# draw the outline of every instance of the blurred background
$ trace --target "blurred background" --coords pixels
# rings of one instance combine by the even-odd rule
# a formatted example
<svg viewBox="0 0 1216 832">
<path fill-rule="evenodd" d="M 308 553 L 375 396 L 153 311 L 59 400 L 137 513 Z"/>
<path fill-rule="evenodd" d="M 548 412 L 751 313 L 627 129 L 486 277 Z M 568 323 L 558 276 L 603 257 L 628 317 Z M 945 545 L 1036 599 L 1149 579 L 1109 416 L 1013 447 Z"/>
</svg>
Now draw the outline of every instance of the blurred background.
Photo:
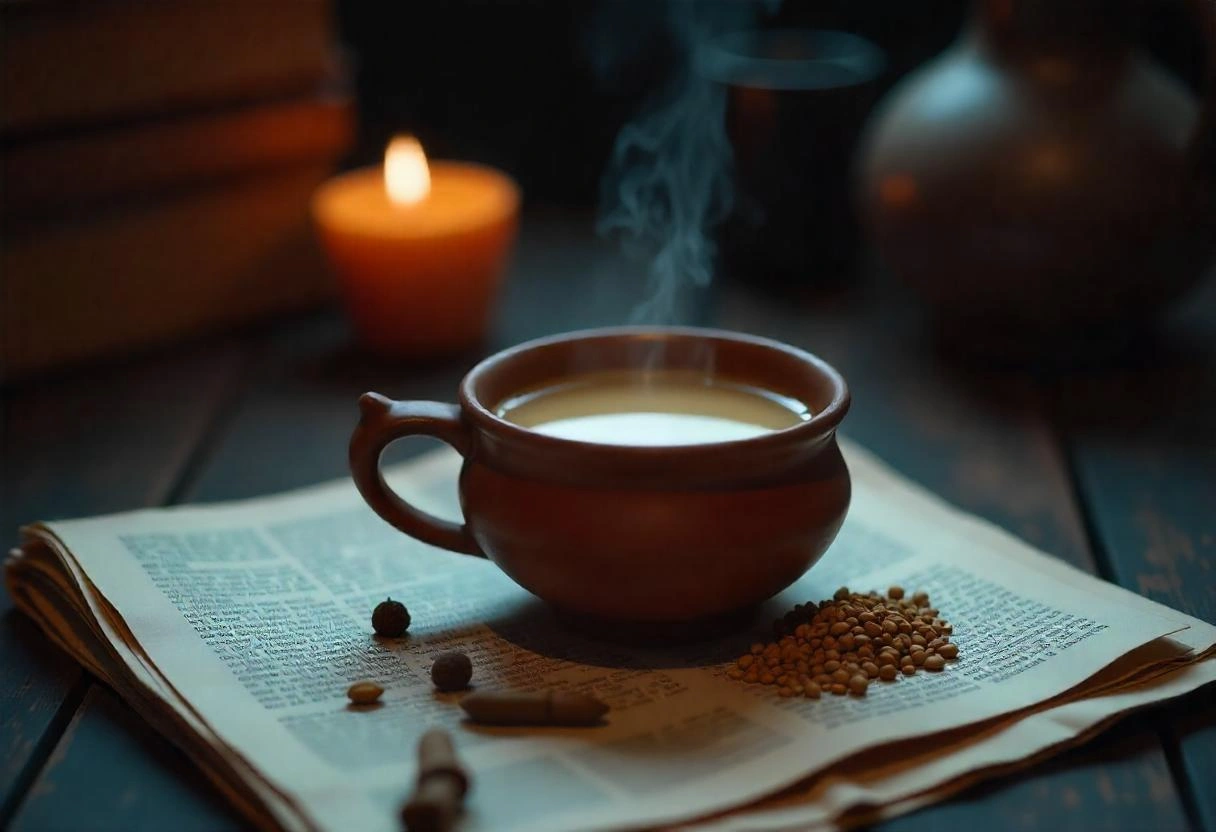
<svg viewBox="0 0 1216 832">
<path fill-rule="evenodd" d="M 1063 330 L 1118 328 L 1192 287 L 1211 253 L 1210 163 L 1193 140 L 1204 73 L 1204 27 L 1184 0 L 1050 3 L 1032 0 L 928 0 L 922 3 L 668 0 L 525 1 L 455 0 L 401 4 L 280 0 L 250 2 L 29 0 L 0 6 L 3 102 L 0 131 L 3 308 L 0 377 L 10 380 L 331 302 L 337 292 L 307 209 L 314 190 L 338 170 L 378 164 L 392 135 L 413 132 L 431 157 L 471 160 L 502 170 L 520 185 L 526 218 L 539 210 L 563 212 L 625 247 L 656 282 L 704 284 L 713 275 L 794 294 L 846 290 L 881 262 L 949 325 L 998 322 L 1016 339 L 1055 340 Z M 656 323 L 672 318 L 675 301 L 653 286 L 634 299 Z M 935 60 L 939 74 L 915 93 L 899 82 Z M 1131 276 L 1110 276 L 1130 259 L 1120 245 L 1144 230 Z M 1156 78 L 1139 79 L 1126 52 L 1143 48 Z M 964 56 L 956 44 L 968 26 L 988 51 Z M 1036 168 L 999 175 L 1021 148 Z M 778 34 L 771 38 L 729 39 L 741 29 Z M 1109 98 L 1106 110 L 1081 105 Z"/>
<path fill-rule="evenodd" d="M 340 38 L 355 58 L 361 142 L 358 159 L 376 160 L 393 131 L 413 128 L 438 155 L 484 159 L 514 173 L 530 197 L 576 205 L 593 205 L 618 131 L 671 75 L 680 19 L 710 20 L 705 28 L 807 28 L 855 32 L 884 50 L 888 64 L 878 80 L 879 93 L 950 45 L 962 30 L 972 4 L 966 0 L 928 0 L 914 4 L 837 0 L 758 2 L 603 0 L 596 2 L 449 0 L 389 8 L 354 2 L 336 3 L 336 21 Z M 1198 91 L 1205 54 L 1200 32 L 1184 3 L 1162 0 L 1137 12 L 1136 39 Z"/>
</svg>

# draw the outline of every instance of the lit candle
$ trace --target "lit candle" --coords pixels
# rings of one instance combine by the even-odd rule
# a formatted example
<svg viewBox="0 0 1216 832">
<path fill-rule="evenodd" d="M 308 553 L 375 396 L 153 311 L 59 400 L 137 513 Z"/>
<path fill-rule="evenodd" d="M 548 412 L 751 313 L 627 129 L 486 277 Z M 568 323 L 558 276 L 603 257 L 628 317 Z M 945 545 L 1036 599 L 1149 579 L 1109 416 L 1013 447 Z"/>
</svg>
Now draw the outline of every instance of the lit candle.
<svg viewBox="0 0 1216 832">
<path fill-rule="evenodd" d="M 313 213 L 324 248 L 338 277 L 358 340 L 379 354 L 414 357 L 469 348 L 482 339 L 517 223 L 519 192 L 514 182 L 501 172 L 476 164 L 440 161 L 429 164 L 419 143 L 412 137 L 398 137 L 389 144 L 383 168 L 365 168 L 342 175 L 324 184 L 313 197 Z"/>
</svg>

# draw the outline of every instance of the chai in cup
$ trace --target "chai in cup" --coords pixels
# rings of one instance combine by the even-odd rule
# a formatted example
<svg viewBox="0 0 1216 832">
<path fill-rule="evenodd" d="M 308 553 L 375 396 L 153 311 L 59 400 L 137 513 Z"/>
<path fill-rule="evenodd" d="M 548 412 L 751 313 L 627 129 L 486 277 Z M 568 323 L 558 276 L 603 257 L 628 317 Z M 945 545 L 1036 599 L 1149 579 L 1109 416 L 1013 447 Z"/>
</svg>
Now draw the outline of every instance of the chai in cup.
<svg viewBox="0 0 1216 832">
<path fill-rule="evenodd" d="M 630 371 L 621 370 L 582 374 L 508 398 L 496 407 L 496 416 L 544 435 L 583 442 L 630 446 L 683 446 L 744 440 L 794 426 L 812 418 L 806 404 L 772 392 L 693 370 Z"/>
<path fill-rule="evenodd" d="M 850 479 L 834 435 L 850 404 L 842 376 L 815 355 L 772 340 L 722 330 L 650 327 L 605 329 L 559 335 L 516 346 L 481 361 L 460 383 L 457 403 L 391 400 L 373 392 L 360 397 L 360 420 L 349 443 L 352 479 L 374 511 L 402 531 L 432 546 L 487 557 L 524 588 L 551 605 L 563 621 L 612 640 L 663 642 L 700 637 L 742 626 L 760 604 L 797 580 L 825 552 L 843 522 L 851 495 Z M 383 449 L 394 440 L 412 435 L 429 435 L 450 444 L 464 459 L 458 479 L 462 517 L 456 522 L 424 513 L 393 492 L 378 468 Z"/>
</svg>

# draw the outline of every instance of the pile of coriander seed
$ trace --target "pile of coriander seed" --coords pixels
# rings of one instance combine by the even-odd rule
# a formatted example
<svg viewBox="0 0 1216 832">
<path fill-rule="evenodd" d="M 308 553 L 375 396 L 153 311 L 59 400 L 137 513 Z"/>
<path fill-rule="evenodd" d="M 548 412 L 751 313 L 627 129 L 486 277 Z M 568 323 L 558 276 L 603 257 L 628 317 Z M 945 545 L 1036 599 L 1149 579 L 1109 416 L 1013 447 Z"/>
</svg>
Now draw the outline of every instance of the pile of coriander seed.
<svg viewBox="0 0 1216 832">
<path fill-rule="evenodd" d="M 776 685 L 780 696 L 818 698 L 823 693 L 865 695 L 871 680 L 894 682 L 898 675 L 914 676 L 918 668 L 937 673 L 958 657 L 958 647 L 949 640 L 954 628 L 931 606 L 927 593 L 918 592 L 906 598 L 902 587 L 892 586 L 885 597 L 877 593 L 852 593 L 846 586 L 839 589 L 831 600 L 799 605 L 773 624 L 778 640 L 767 644 L 757 643 L 727 671 L 728 677 L 751 684 Z"/>
</svg>

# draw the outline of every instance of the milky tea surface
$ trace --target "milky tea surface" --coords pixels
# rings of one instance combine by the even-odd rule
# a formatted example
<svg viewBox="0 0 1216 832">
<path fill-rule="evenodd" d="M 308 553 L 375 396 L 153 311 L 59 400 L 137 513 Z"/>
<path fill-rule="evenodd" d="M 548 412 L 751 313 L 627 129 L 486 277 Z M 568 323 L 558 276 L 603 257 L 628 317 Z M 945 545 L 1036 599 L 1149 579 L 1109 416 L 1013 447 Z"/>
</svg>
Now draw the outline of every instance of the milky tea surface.
<svg viewBox="0 0 1216 832">
<path fill-rule="evenodd" d="M 655 371 L 647 372 L 606 372 L 573 376 L 567 381 L 509 398 L 498 407 L 499 417 L 542 434 L 587 442 L 631 446 L 673 446 L 712 443 L 751 438 L 799 424 L 812 416 L 805 404 L 764 390 L 735 384 L 693 371 Z"/>
</svg>

